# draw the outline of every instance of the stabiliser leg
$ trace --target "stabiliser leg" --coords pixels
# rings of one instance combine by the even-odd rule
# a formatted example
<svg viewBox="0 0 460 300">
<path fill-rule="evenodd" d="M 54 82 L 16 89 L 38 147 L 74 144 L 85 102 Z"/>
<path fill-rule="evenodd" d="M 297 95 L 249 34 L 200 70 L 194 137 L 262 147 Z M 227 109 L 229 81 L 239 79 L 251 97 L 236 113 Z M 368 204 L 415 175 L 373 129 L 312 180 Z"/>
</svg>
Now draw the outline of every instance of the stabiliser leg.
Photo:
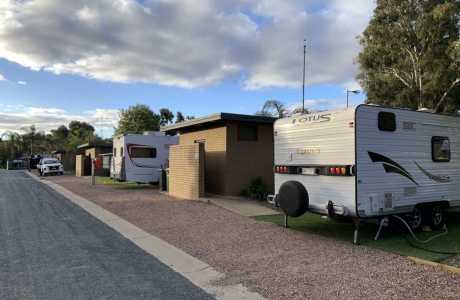
<svg viewBox="0 0 460 300">
<path fill-rule="evenodd" d="M 288 217 L 285 213 L 284 218 L 284 227 L 286 228 L 290 227 L 288 225 Z"/>
<path fill-rule="evenodd" d="M 387 217 L 383 218 L 382 218 L 380 222 L 378 230 L 374 238 L 374 239 L 376 242 L 379 238 L 381 234 L 382 229 L 383 227 L 388 225 L 388 221 L 389 221 Z"/>
<path fill-rule="evenodd" d="M 359 219 L 353 219 L 354 227 L 354 233 L 353 240 L 353 244 L 358 245 L 359 245 L 359 223 L 360 223 Z"/>
</svg>

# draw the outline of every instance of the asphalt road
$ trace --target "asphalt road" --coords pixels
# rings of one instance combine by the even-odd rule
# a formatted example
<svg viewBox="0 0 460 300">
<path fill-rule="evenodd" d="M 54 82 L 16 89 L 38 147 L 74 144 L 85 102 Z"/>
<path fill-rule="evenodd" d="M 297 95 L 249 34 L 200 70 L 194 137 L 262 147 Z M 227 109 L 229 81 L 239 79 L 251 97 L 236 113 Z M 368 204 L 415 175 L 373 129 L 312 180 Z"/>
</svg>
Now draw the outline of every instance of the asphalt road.
<svg viewBox="0 0 460 300">
<path fill-rule="evenodd" d="M 43 184 L 35 181 L 26 174 L 16 171 L 0 171 L 0 299 L 214 299 L 180 275 L 169 268 L 154 257 L 145 252 L 116 232 Z"/>
</svg>

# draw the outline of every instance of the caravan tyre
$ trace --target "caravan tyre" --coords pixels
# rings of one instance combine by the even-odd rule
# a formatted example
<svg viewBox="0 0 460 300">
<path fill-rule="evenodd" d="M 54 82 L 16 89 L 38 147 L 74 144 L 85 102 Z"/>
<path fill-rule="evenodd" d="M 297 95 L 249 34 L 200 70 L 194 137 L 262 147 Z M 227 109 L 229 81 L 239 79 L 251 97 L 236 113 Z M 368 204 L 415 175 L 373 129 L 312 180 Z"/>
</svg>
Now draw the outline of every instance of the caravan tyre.
<svg viewBox="0 0 460 300">
<path fill-rule="evenodd" d="M 303 215 L 308 209 L 309 204 L 309 200 L 308 193 L 305 188 L 301 183 L 294 181 L 289 181 L 282 184 L 277 197 L 277 201 L 280 207 L 284 213 L 288 216 L 293 217 L 297 217 Z"/>
<path fill-rule="evenodd" d="M 411 214 L 409 216 L 408 223 L 413 231 L 417 231 L 421 229 L 423 224 L 423 220 L 424 212 L 420 206 L 415 206 Z"/>
<path fill-rule="evenodd" d="M 443 206 L 441 205 L 433 205 L 429 211 L 430 212 L 430 216 L 428 221 L 431 228 L 431 229 L 435 230 L 439 230 L 444 226 L 445 222 L 445 211 Z"/>
</svg>

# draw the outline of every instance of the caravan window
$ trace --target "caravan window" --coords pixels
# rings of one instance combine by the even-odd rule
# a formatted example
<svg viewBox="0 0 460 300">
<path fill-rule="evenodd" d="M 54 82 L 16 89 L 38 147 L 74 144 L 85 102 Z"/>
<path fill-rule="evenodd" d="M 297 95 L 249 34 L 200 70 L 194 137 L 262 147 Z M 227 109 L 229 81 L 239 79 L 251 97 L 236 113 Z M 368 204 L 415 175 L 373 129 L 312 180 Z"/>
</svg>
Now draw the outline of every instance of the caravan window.
<svg viewBox="0 0 460 300">
<path fill-rule="evenodd" d="M 396 130 L 396 118 L 394 113 L 388 112 L 379 112 L 378 117 L 378 126 L 379 130 L 384 131 L 388 131 L 392 132 Z"/>
<path fill-rule="evenodd" d="M 120 150 L 120 156 L 123 157 L 123 147 L 121 147 Z"/>
<path fill-rule="evenodd" d="M 450 148 L 450 142 L 448 137 L 444 137 L 436 136 L 432 138 L 432 142 L 431 140 L 432 148 L 432 160 L 435 162 L 449 162 L 451 157 Z"/>
<path fill-rule="evenodd" d="M 156 148 L 136 147 L 132 147 L 130 150 L 130 156 L 133 158 L 156 158 L 157 154 Z"/>
<path fill-rule="evenodd" d="M 113 156 L 116 157 L 117 155 L 117 151 L 116 150 L 118 149 L 114 148 L 113 149 Z"/>
</svg>

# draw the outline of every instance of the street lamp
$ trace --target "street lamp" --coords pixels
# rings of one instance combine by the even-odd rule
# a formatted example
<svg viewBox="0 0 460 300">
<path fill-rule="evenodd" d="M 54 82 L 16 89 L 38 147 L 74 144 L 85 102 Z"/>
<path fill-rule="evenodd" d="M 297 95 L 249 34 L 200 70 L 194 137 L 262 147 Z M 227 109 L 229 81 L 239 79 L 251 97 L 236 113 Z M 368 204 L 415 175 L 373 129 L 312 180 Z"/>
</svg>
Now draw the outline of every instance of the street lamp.
<svg viewBox="0 0 460 300">
<path fill-rule="evenodd" d="M 348 109 L 349 105 L 349 93 L 358 94 L 360 93 L 360 90 L 348 90 L 347 88 L 346 92 L 347 98 L 347 104 L 346 106 Z"/>
</svg>

